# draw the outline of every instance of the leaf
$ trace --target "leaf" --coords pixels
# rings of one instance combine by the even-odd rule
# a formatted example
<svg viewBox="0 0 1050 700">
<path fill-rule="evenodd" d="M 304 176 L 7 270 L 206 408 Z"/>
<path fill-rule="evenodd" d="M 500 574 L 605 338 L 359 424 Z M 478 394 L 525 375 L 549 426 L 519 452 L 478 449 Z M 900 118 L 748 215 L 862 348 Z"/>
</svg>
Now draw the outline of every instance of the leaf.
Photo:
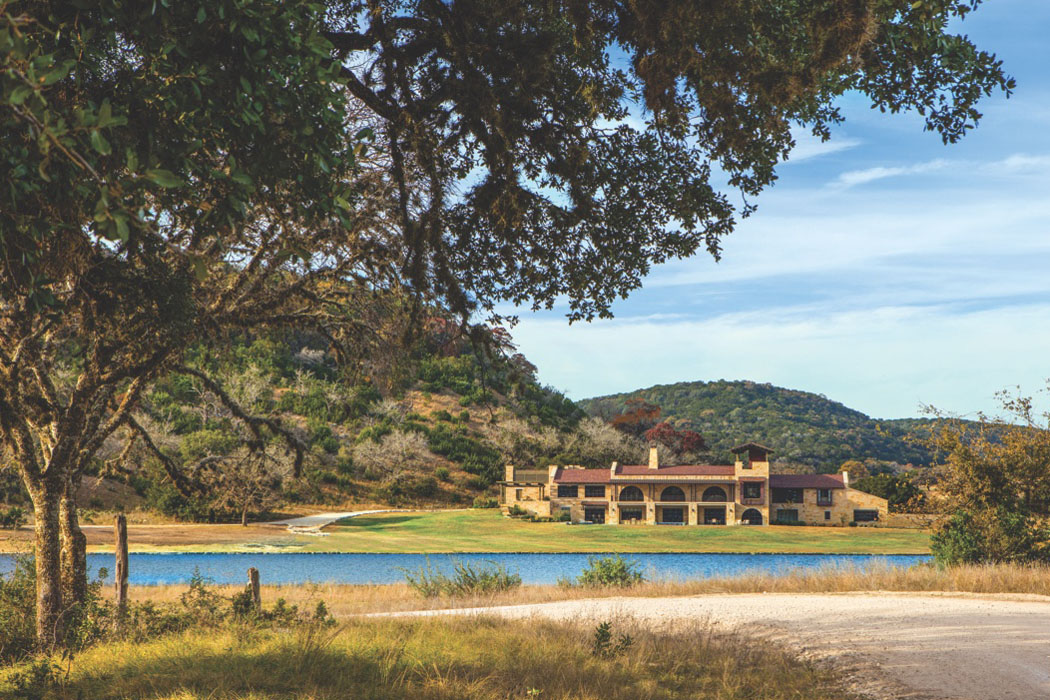
<svg viewBox="0 0 1050 700">
<path fill-rule="evenodd" d="M 114 215 L 114 221 L 118 238 L 122 241 L 126 243 L 129 237 L 129 229 L 126 217 L 121 214 Z"/>
<path fill-rule="evenodd" d="M 246 186 L 253 186 L 253 181 L 251 177 L 247 174 L 243 172 L 237 172 L 230 176 L 233 181 Z"/>
<path fill-rule="evenodd" d="M 41 84 L 45 86 L 53 84 L 66 77 L 70 72 L 75 62 L 68 60 L 59 66 L 46 73 L 41 80 Z"/>
<path fill-rule="evenodd" d="M 20 85 L 12 90 L 8 98 L 9 105 L 21 105 L 25 100 L 34 91 L 31 87 L 24 85 Z"/>
<path fill-rule="evenodd" d="M 206 20 L 207 16 L 205 8 L 202 5 L 199 9 L 196 15 L 196 20 L 198 24 L 202 23 Z"/>
<path fill-rule="evenodd" d="M 110 144 L 101 133 L 101 132 L 96 129 L 91 131 L 90 140 L 93 148 L 102 155 L 109 155 L 112 151 Z"/>
<path fill-rule="evenodd" d="M 100 128 L 104 128 L 109 125 L 112 119 L 112 111 L 110 103 L 108 100 L 103 100 L 98 112 L 98 121 L 97 126 Z"/>
<path fill-rule="evenodd" d="M 175 174 L 168 170 L 164 169 L 150 169 L 145 172 L 146 177 L 155 183 L 165 188 L 171 188 L 178 187 L 184 184 Z"/>
</svg>

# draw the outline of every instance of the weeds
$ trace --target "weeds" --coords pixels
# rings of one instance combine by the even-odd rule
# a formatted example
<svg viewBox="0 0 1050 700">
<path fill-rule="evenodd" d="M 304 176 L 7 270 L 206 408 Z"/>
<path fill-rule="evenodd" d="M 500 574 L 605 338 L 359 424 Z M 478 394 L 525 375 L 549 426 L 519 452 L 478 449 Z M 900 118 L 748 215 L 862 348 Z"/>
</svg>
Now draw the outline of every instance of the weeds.
<svg viewBox="0 0 1050 700">
<path fill-rule="evenodd" d="M 425 598 L 432 598 L 441 596 L 456 597 L 475 595 L 485 595 L 501 593 L 521 586 L 521 577 L 517 574 L 509 573 L 505 566 L 490 561 L 487 566 L 478 566 L 458 561 L 454 562 L 454 572 L 451 577 L 432 565 L 428 557 L 425 566 L 421 566 L 415 573 L 401 568 L 409 587 Z"/>
</svg>

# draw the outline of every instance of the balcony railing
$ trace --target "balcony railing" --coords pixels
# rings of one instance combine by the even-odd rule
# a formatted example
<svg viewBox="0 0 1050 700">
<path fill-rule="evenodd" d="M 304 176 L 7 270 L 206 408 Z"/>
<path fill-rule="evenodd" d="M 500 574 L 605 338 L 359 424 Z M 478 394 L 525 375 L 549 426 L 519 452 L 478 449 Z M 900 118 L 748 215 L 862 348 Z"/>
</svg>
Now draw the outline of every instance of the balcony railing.
<svg viewBox="0 0 1050 700">
<path fill-rule="evenodd" d="M 757 498 L 741 498 L 740 504 L 744 505 L 764 505 L 764 498 L 761 497 Z"/>
</svg>

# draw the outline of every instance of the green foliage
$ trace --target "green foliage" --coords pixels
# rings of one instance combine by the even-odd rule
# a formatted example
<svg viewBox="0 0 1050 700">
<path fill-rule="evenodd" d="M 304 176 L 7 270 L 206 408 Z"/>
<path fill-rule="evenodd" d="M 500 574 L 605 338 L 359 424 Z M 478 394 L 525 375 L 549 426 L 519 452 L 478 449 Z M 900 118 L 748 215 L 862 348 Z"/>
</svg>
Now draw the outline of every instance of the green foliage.
<svg viewBox="0 0 1050 700">
<path fill-rule="evenodd" d="M 587 587 L 629 587 L 644 582 L 645 578 L 638 563 L 634 560 L 625 558 L 618 553 L 610 556 L 600 557 L 588 557 L 588 564 L 581 573 L 574 584 L 567 584 Z"/>
<path fill-rule="evenodd" d="M 834 472 L 844 461 L 868 458 L 900 463 L 926 464 L 930 462 L 930 452 L 915 439 L 930 422 L 921 420 L 876 420 L 820 395 L 747 381 L 717 381 L 713 382 L 686 382 L 657 386 L 632 392 L 582 400 L 579 405 L 590 415 L 613 419 L 624 411 L 630 399 L 639 399 L 662 408 L 662 418 L 677 427 L 694 429 L 704 436 L 716 461 L 731 463 L 730 448 L 744 440 L 753 440 L 774 447 L 776 460 L 808 465 L 824 472 Z"/>
<path fill-rule="evenodd" d="M 633 645 L 633 638 L 628 634 L 621 634 L 617 640 L 613 641 L 612 622 L 604 621 L 596 627 L 592 641 L 592 656 L 606 659 L 621 656 L 628 652 Z"/>
<path fill-rule="evenodd" d="M 240 439 L 235 435 L 224 431 L 207 429 L 209 430 L 201 430 L 185 435 L 180 442 L 180 455 L 185 463 L 193 462 L 212 455 L 226 455 L 233 451 L 240 443 Z"/>
<path fill-rule="evenodd" d="M 0 664 L 8 663 L 28 656 L 35 648 L 35 578 L 33 558 L 28 556 L 16 556 L 14 570 L 5 577 L 0 575 L 0 656 Z"/>
<path fill-rule="evenodd" d="M 473 499 L 472 507 L 478 509 L 493 508 L 497 508 L 499 504 L 497 499 L 493 497 L 483 496 L 478 496 Z"/>
<path fill-rule="evenodd" d="M 0 511 L 0 529 L 9 529 L 13 530 L 21 527 L 27 522 L 27 516 L 25 510 L 18 506 L 10 506 L 5 509 Z"/>
<path fill-rule="evenodd" d="M 518 574 L 509 573 L 505 566 L 491 562 L 486 565 L 474 565 L 457 561 L 453 561 L 453 575 L 449 576 L 433 566 L 428 558 L 425 565 L 420 567 L 416 572 L 401 569 L 409 586 L 423 597 L 429 598 L 441 596 L 456 597 L 471 595 L 488 595 L 502 592 L 521 586 L 521 579 Z"/>
<path fill-rule="evenodd" d="M 428 433 L 428 443 L 431 451 L 461 465 L 464 470 L 481 478 L 485 488 L 502 477 L 501 458 L 498 451 L 486 444 L 454 430 L 444 423 L 439 423 Z"/>
<path fill-rule="evenodd" d="M 449 482 L 451 477 L 450 474 L 450 470 L 446 467 L 440 466 L 442 467 L 437 467 L 434 471 L 434 476 L 441 481 L 445 482 Z"/>
<path fill-rule="evenodd" d="M 931 538 L 931 550 L 937 563 L 942 566 L 1010 562 L 1026 562 L 1046 560 L 1050 554 L 1045 544 L 1047 537 L 1045 526 L 1037 523 L 1029 514 L 1000 507 L 977 512 L 957 511 L 945 522 L 938 527 Z"/>
<path fill-rule="evenodd" d="M 917 507 L 921 507 L 925 501 L 925 494 L 914 482 L 913 477 L 907 474 L 901 474 L 883 473 L 863 478 L 850 485 L 854 488 L 887 499 L 891 512 L 906 512 Z"/>
</svg>

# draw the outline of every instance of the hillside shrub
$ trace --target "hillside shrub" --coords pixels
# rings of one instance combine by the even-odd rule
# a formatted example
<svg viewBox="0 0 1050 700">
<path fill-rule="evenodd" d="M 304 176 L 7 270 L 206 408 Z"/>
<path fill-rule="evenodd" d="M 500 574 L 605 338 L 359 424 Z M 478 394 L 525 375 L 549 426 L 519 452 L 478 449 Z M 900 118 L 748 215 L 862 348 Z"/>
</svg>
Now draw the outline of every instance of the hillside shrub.
<svg viewBox="0 0 1050 700">
<path fill-rule="evenodd" d="M 473 501 L 472 507 L 476 509 L 486 509 L 499 507 L 498 501 L 496 498 L 488 496 L 476 496 Z"/>
<path fill-rule="evenodd" d="M 224 431 L 212 429 L 204 429 L 183 436 L 179 447 L 180 455 L 185 463 L 199 460 L 210 455 L 227 455 L 237 447 L 240 441 L 237 436 Z"/>
<path fill-rule="evenodd" d="M 446 467 L 437 467 L 434 471 L 434 476 L 438 479 L 444 482 L 449 482 L 451 477 L 450 470 Z"/>
<path fill-rule="evenodd" d="M 619 553 L 610 556 L 600 557 L 588 557 L 588 564 L 574 583 L 567 583 L 563 579 L 562 585 L 573 585 L 585 587 L 629 587 L 646 581 L 639 564 L 635 560 L 624 558 Z"/>
<path fill-rule="evenodd" d="M 0 529 L 9 529 L 13 530 L 22 527 L 27 521 L 27 516 L 25 510 L 18 506 L 10 506 L 0 512 Z"/>
<path fill-rule="evenodd" d="M 487 479 L 477 475 L 469 475 L 464 481 L 464 486 L 470 489 L 481 491 L 487 489 L 490 483 Z"/>
<path fill-rule="evenodd" d="M 409 586 L 423 597 L 429 598 L 442 596 L 457 597 L 472 595 L 488 595 L 503 592 L 520 586 L 522 582 L 519 574 L 509 572 L 504 565 L 489 561 L 484 565 L 479 565 L 453 561 L 453 575 L 449 576 L 439 569 L 433 566 L 428 557 L 425 565 L 413 572 L 403 568 L 401 570 Z"/>
<path fill-rule="evenodd" d="M 451 414 L 446 410 L 443 409 L 432 412 L 431 416 L 433 420 L 438 421 L 452 422 L 453 418 Z"/>
</svg>

